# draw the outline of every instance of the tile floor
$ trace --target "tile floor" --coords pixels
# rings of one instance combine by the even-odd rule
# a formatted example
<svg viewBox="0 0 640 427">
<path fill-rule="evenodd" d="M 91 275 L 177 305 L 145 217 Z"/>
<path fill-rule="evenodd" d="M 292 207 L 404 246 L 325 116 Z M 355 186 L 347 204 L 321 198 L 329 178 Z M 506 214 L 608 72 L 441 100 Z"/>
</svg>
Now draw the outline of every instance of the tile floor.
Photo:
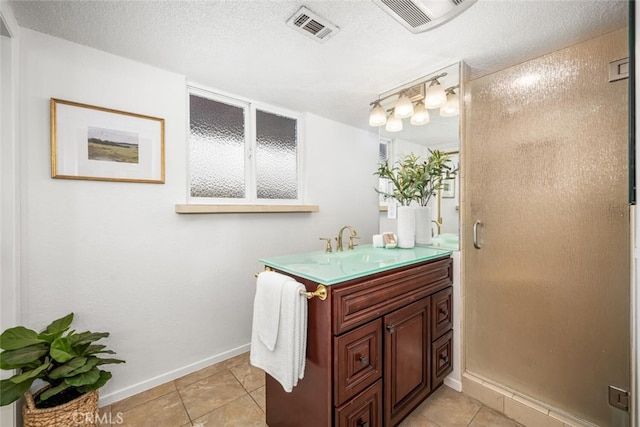
<svg viewBox="0 0 640 427">
<path fill-rule="evenodd" d="M 249 364 L 249 353 L 245 353 L 102 408 L 100 418 L 104 425 L 115 425 L 133 427 L 183 427 L 190 426 L 213 427 L 265 427 L 265 381 L 263 372 Z M 421 405 L 402 423 L 401 427 L 516 427 L 522 426 L 477 401 L 447 387 L 443 386 Z"/>
</svg>

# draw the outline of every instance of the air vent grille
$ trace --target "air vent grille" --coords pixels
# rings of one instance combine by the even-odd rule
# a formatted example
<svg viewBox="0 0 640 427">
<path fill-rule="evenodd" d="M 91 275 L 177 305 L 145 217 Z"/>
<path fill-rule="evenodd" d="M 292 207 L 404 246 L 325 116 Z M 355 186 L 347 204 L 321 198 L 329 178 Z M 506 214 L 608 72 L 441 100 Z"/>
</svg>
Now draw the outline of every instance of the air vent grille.
<svg viewBox="0 0 640 427">
<path fill-rule="evenodd" d="M 298 27 L 300 27 L 306 22 L 310 19 L 309 16 L 303 13 L 301 14 L 295 18 L 294 25 Z"/>
<path fill-rule="evenodd" d="M 303 6 L 287 21 L 287 25 L 301 33 L 314 39 L 320 42 L 324 42 L 335 35 L 339 31 L 338 27 L 327 20 L 319 16 L 307 8 Z"/>
<path fill-rule="evenodd" d="M 413 33 L 420 33 L 437 27 L 447 22 L 463 12 L 478 0 L 372 0 L 381 8 Z"/>
<path fill-rule="evenodd" d="M 412 27 L 415 28 L 429 23 L 431 20 L 426 14 L 411 1 L 407 0 L 381 0 L 385 5 L 399 16 Z"/>
</svg>

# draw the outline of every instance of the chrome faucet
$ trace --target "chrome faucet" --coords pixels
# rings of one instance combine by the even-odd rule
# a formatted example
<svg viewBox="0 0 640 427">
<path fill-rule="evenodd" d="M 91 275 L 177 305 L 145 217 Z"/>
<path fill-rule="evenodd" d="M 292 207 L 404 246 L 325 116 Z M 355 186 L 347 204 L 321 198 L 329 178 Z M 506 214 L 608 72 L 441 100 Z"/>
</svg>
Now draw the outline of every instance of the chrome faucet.
<svg viewBox="0 0 640 427">
<path fill-rule="evenodd" d="M 336 252 L 337 251 L 343 251 L 342 235 L 344 230 L 348 228 L 349 229 L 351 234 L 350 235 L 349 240 L 348 249 L 351 250 L 354 248 L 353 240 L 354 238 L 358 238 L 356 230 L 352 228 L 353 227 L 346 225 L 348 226 L 343 226 L 339 231 L 338 237 L 336 238 L 337 244 Z"/>
</svg>

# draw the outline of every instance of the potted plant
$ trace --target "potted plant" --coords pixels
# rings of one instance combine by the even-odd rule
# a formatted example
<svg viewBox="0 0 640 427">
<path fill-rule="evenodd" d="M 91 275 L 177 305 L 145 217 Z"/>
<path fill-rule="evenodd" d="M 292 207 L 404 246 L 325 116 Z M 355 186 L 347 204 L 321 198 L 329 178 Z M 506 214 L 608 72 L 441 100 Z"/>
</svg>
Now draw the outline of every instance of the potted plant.
<svg viewBox="0 0 640 427">
<path fill-rule="evenodd" d="M 25 395 L 25 403 L 23 410 L 24 426 L 57 426 L 83 424 L 92 425 L 98 417 L 98 390 L 113 376 L 99 367 L 106 364 L 125 363 L 119 359 L 99 357 L 104 354 L 116 354 L 104 345 L 93 343 L 109 336 L 108 332 L 78 332 L 69 329 L 75 315 L 71 313 L 54 321 L 39 333 L 21 326 L 8 329 L 0 335 L 0 368 L 4 370 L 18 370 L 11 378 L 0 381 L 0 406 L 8 405 Z M 44 382 L 44 386 L 31 395 L 30 389 L 35 380 Z"/>
<path fill-rule="evenodd" d="M 421 160 L 418 156 L 412 153 L 405 156 L 391 167 L 386 163 L 380 163 L 375 174 L 387 180 L 392 183 L 390 191 L 377 190 L 385 199 L 393 198 L 402 206 L 409 206 L 414 200 L 420 208 L 413 210 L 409 213 L 405 213 L 408 209 L 398 209 L 398 240 L 410 240 L 408 234 L 413 232 L 417 243 L 428 244 L 431 240 L 431 213 L 428 205 L 431 199 L 442 187 L 443 179 L 450 178 L 458 171 L 452 167 L 449 155 L 439 150 L 433 150 L 429 149 L 430 155 L 426 161 Z M 411 242 L 402 246 L 399 241 L 399 247 L 414 247 Z M 415 225 L 411 228 L 411 220 Z"/>
</svg>

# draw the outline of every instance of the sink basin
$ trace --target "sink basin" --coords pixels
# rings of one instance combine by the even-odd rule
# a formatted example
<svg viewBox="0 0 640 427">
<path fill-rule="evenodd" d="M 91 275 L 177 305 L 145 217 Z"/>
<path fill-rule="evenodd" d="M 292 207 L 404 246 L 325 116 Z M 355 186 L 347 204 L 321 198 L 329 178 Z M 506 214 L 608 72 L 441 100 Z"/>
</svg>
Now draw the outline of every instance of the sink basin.
<svg viewBox="0 0 640 427">
<path fill-rule="evenodd" d="M 321 251 L 310 252 L 270 258 L 260 260 L 260 262 L 275 269 L 314 281 L 321 284 L 329 285 L 383 271 L 431 259 L 451 255 L 451 250 L 422 247 L 407 249 L 393 248 L 395 249 L 376 248 L 369 245 L 361 245 L 352 250 L 328 253 Z"/>
<path fill-rule="evenodd" d="M 324 253 L 310 257 L 309 262 L 323 264 L 334 263 L 346 265 L 351 263 L 355 264 L 387 262 L 393 262 L 398 259 L 399 253 L 395 251 L 372 247 L 362 248 L 358 248 L 344 252 Z"/>
</svg>

